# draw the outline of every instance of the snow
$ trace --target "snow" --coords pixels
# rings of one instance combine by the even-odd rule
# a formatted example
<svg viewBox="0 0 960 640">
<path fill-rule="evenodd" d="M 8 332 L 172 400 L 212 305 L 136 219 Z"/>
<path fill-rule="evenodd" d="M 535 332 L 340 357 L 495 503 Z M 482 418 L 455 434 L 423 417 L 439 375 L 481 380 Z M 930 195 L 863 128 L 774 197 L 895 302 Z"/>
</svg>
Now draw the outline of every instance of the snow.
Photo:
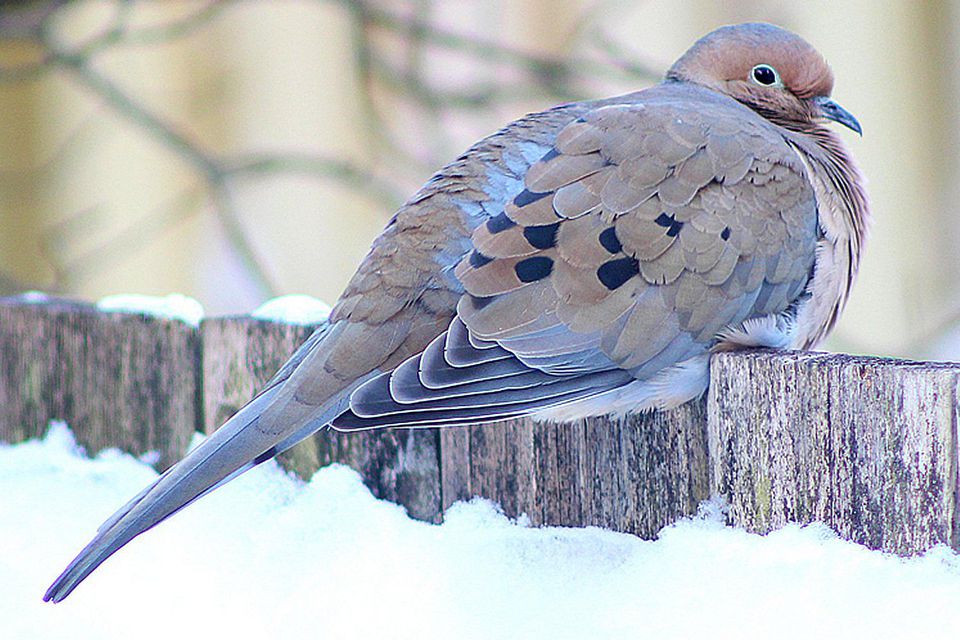
<svg viewBox="0 0 960 640">
<path fill-rule="evenodd" d="M 251 316 L 258 319 L 292 324 L 305 325 L 319 324 L 326 321 L 330 315 L 331 309 L 326 303 L 310 296 L 297 294 L 292 294 L 278 297 L 266 302 L 252 312 Z"/>
<path fill-rule="evenodd" d="M 118 294 L 105 297 L 98 301 L 96 305 L 99 310 L 109 312 L 139 313 L 159 317 L 178 320 L 193 326 L 198 326 L 204 315 L 203 307 L 197 300 L 180 294 L 172 294 L 165 296 L 151 296 L 136 294 Z"/>
<path fill-rule="evenodd" d="M 763 537 L 722 525 L 713 504 L 702 515 L 664 529 L 656 542 L 597 529 L 533 528 L 506 519 L 491 503 L 479 500 L 453 506 L 440 526 L 410 520 L 400 507 L 373 498 L 352 470 L 338 465 L 323 469 L 308 483 L 296 482 L 271 462 L 229 484 L 129 545 L 105 564 L 60 605 L 41 603 L 43 591 L 107 516 L 157 475 L 153 469 L 133 457 L 110 450 L 86 459 L 64 425 L 53 425 L 45 438 L 0 449 L 0 638 L 43 638 L 391 638 L 787 638 L 856 637 L 885 638 L 956 638 L 960 627 L 960 556 L 942 547 L 909 561 L 841 541 L 824 526 L 791 526 Z"/>
<path fill-rule="evenodd" d="M 179 320 L 193 326 L 199 326 L 205 314 L 203 307 L 197 300 L 182 294 L 175 293 L 165 296 L 152 296 L 136 294 L 120 294 L 104 297 L 95 304 L 100 311 L 109 312 L 134 313 Z M 300 325 L 310 325 L 324 323 L 329 317 L 332 308 L 321 300 L 305 295 L 294 294 L 281 296 L 267 301 L 254 310 L 250 315 L 258 319 Z M 51 300 L 46 294 L 36 291 L 28 291 L 17 296 L 16 301 L 28 304 L 41 304 Z"/>
<path fill-rule="evenodd" d="M 44 292 L 33 290 L 27 290 L 29 291 L 24 291 L 14 296 L 10 299 L 14 300 L 19 303 L 26 304 L 43 304 L 49 301 L 50 297 Z"/>
</svg>

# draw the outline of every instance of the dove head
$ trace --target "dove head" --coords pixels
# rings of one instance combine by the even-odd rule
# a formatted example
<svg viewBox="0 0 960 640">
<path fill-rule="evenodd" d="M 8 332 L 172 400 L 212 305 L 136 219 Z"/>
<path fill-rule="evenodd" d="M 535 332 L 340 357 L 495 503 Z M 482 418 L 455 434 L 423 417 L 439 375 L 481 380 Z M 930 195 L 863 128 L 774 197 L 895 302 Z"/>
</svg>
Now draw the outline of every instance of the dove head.
<svg viewBox="0 0 960 640">
<path fill-rule="evenodd" d="M 787 128 L 804 130 L 820 119 L 829 119 L 840 123 L 860 133 L 860 127 L 855 118 L 830 99 L 834 81 L 832 71 L 824 59 L 810 44 L 794 33 L 773 25 L 761 23 L 748 23 L 718 28 L 697 41 L 667 72 L 666 80 L 696 83 L 724 94 L 750 107 L 766 118 Z"/>
</svg>

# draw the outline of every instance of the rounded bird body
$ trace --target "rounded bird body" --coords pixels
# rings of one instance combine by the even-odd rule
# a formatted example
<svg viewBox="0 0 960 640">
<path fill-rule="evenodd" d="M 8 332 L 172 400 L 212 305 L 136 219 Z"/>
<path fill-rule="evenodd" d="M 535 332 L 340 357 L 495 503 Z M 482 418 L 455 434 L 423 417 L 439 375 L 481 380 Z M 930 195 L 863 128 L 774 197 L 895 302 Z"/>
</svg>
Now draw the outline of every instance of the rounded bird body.
<svg viewBox="0 0 960 640">
<path fill-rule="evenodd" d="M 677 406 L 706 390 L 710 352 L 746 346 L 808 348 L 819 342 L 836 322 L 858 268 L 869 212 L 859 171 L 827 120 L 860 130 L 855 118 L 830 99 L 834 78 L 820 55 L 800 37 L 771 25 L 749 24 L 721 28 L 702 38 L 672 66 L 661 85 L 615 98 L 564 105 L 522 118 L 480 142 L 436 174 L 395 215 L 375 242 L 332 312 L 330 331 L 312 336 L 253 399 L 212 436 L 111 517 L 50 588 L 44 599 L 60 601 L 115 550 L 198 498 L 327 425 L 344 430 L 388 427 L 472 424 L 525 415 L 558 420 Z"/>
</svg>

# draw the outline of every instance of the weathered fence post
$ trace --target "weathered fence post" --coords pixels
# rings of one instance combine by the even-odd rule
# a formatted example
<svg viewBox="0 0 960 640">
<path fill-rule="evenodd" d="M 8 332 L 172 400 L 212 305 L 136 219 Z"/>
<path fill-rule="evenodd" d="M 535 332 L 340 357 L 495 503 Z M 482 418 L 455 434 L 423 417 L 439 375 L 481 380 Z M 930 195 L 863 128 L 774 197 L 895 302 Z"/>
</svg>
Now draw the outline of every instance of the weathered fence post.
<svg viewBox="0 0 960 640">
<path fill-rule="evenodd" d="M 762 533 L 791 522 L 823 521 L 847 538 L 874 548 L 903 554 L 916 553 L 941 543 L 960 548 L 960 523 L 958 519 L 958 482 L 957 385 L 960 365 L 915 362 L 819 353 L 758 351 L 715 356 L 713 361 L 708 410 L 713 490 L 730 502 L 730 521 Z"/>
<path fill-rule="evenodd" d="M 53 299 L 28 305 L 17 297 L 0 299 L 0 441 L 15 442 L 42 435 L 51 419 L 67 420 L 80 443 L 91 454 L 113 446 L 138 455 L 153 450 L 159 451 L 158 468 L 164 468 L 181 458 L 199 421 L 199 338 L 196 328 L 180 321 L 133 314 L 101 312 L 89 304 Z"/>
<path fill-rule="evenodd" d="M 818 353 L 751 351 L 714 356 L 708 398 L 670 411 L 620 419 L 600 418 L 566 424 L 544 424 L 522 419 L 479 427 L 317 434 L 283 456 L 280 463 L 304 476 L 333 461 L 357 468 L 376 496 L 402 503 L 412 516 L 436 522 L 454 501 L 479 495 L 497 501 L 509 516 L 527 515 L 534 525 L 600 526 L 650 537 L 677 518 L 694 513 L 701 501 L 716 493 L 729 502 L 729 521 L 762 533 L 790 522 L 824 521 L 845 537 L 875 548 L 909 554 L 943 543 L 960 549 L 960 480 L 958 420 L 960 364 L 921 363 Z M 214 430 L 253 395 L 314 329 L 242 317 L 206 319 L 199 329 L 179 321 L 125 313 L 104 313 L 89 305 L 58 300 L 30 303 L 22 298 L 0 299 L 0 441 L 16 442 L 42 434 L 50 419 L 65 419 L 91 454 L 111 445 L 136 454 L 159 449 L 161 469 L 181 458 L 194 430 Z"/>
<path fill-rule="evenodd" d="M 397 429 L 371 432 L 343 433 L 324 430 L 302 442 L 280 457 L 283 466 L 307 478 L 320 468 L 335 462 L 346 464 L 359 471 L 375 496 L 404 505 L 412 517 L 439 522 L 441 514 L 437 431 L 433 429 Z M 205 430 L 209 433 L 218 427 L 256 392 L 290 356 L 315 328 L 259 320 L 248 317 L 207 318 L 200 324 L 203 341 L 203 395 L 206 419 Z"/>
<path fill-rule="evenodd" d="M 678 518 L 695 513 L 700 502 L 708 498 L 710 489 L 705 407 L 705 402 L 692 402 L 673 411 L 634 416 L 623 419 L 591 419 L 568 424 L 536 423 L 528 419 L 463 429 L 446 429 L 441 432 L 441 468 L 444 508 L 456 500 L 478 495 L 498 501 L 508 516 L 526 514 L 534 525 L 601 526 L 650 538 Z"/>
</svg>

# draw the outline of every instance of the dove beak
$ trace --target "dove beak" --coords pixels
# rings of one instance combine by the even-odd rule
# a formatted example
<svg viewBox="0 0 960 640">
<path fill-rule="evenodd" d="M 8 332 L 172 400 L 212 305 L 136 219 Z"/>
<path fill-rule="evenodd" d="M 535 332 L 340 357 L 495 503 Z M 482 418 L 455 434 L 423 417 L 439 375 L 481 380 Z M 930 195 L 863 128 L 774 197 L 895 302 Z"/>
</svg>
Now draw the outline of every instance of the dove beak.
<svg viewBox="0 0 960 640">
<path fill-rule="evenodd" d="M 862 129 L 860 124 L 856 118 L 848 111 L 833 100 L 824 96 L 813 99 L 819 109 L 821 116 L 845 126 L 862 136 Z"/>
</svg>

